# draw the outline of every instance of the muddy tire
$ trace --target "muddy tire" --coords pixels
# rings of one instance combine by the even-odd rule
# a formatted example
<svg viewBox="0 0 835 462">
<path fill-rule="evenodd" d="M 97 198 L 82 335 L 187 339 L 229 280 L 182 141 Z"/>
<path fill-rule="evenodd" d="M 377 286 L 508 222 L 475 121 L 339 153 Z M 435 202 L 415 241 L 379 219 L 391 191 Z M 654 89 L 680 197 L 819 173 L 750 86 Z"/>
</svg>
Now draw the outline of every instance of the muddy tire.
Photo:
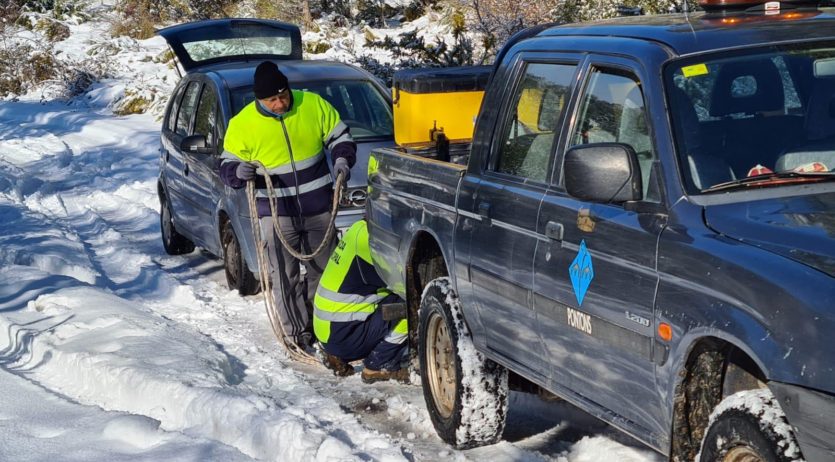
<svg viewBox="0 0 835 462">
<path fill-rule="evenodd" d="M 164 249 L 169 255 L 180 255 L 190 253 L 194 250 L 195 246 L 193 242 L 178 232 L 174 225 L 169 203 L 166 196 L 161 195 L 160 222 L 161 235 Z"/>
<path fill-rule="evenodd" d="M 419 359 L 423 393 L 432 422 L 439 436 L 446 442 L 460 449 L 492 444 L 500 439 L 504 428 L 508 401 L 508 371 L 502 366 L 486 358 L 476 350 L 460 309 L 460 303 L 448 277 L 432 280 L 424 289 L 420 310 L 419 335 Z"/>
<path fill-rule="evenodd" d="M 716 408 L 711 415 L 707 431 L 703 440 L 699 458 L 699 462 L 785 462 L 802 460 L 799 447 L 795 438 L 794 433 L 777 401 L 768 389 L 758 389 L 738 392 L 724 399 Z"/>
<path fill-rule="evenodd" d="M 230 290 L 236 290 L 242 295 L 250 295 L 255 294 L 259 291 L 260 283 L 249 269 L 245 259 L 241 251 L 240 245 L 231 222 L 227 221 L 224 225 L 222 234 L 223 258 L 227 283 Z"/>
</svg>

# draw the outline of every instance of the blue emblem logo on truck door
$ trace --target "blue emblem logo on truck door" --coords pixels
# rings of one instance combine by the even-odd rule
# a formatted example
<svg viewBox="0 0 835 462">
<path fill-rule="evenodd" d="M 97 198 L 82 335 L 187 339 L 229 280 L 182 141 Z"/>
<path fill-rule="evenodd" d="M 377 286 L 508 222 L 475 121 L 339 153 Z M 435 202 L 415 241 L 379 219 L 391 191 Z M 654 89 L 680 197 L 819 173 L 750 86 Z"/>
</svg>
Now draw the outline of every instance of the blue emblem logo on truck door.
<svg viewBox="0 0 835 462">
<path fill-rule="evenodd" d="M 582 240 L 577 255 L 569 267 L 569 272 L 574 292 L 578 302 L 578 306 L 582 305 L 583 300 L 589 286 L 594 276 L 592 258 L 586 247 L 584 240 Z"/>
</svg>

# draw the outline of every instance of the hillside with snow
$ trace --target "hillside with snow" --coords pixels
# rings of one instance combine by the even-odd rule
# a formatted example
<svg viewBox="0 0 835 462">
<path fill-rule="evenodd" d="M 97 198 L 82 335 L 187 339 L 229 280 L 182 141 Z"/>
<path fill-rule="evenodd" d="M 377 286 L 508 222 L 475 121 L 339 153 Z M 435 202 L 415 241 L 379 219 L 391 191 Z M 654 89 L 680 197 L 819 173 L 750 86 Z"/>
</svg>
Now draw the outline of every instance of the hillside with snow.
<svg viewBox="0 0 835 462">
<path fill-rule="evenodd" d="M 243 297 L 226 289 L 222 263 L 199 249 L 185 256 L 167 256 L 160 240 L 157 185 L 160 112 L 178 77 L 167 58 L 163 39 L 139 40 L 110 36 L 107 20 L 69 21 L 69 35 L 49 48 L 56 57 L 77 63 L 98 55 L 108 68 L 106 78 L 96 79 L 75 94 L 68 94 L 65 80 L 54 79 L 0 102 L 0 388 L 0 460 L 120 461 L 371 460 L 389 461 L 456 460 L 661 461 L 661 456 L 564 402 L 544 401 L 533 395 L 513 393 L 503 443 L 466 451 L 453 451 L 434 434 L 419 385 L 362 384 L 358 376 L 340 380 L 321 367 L 304 366 L 289 359 L 272 334 L 261 295 Z M 349 61 L 365 34 L 396 34 L 396 29 L 346 31 L 321 57 Z M 430 16 L 409 24 L 428 36 L 445 32 Z M 138 99 L 146 103 L 145 114 L 126 115 Z M 32 31 L 20 29 L 15 40 L 39 40 Z M 329 36 L 323 31 L 306 35 L 306 40 Z M 392 57 L 380 54 L 380 63 Z"/>
</svg>

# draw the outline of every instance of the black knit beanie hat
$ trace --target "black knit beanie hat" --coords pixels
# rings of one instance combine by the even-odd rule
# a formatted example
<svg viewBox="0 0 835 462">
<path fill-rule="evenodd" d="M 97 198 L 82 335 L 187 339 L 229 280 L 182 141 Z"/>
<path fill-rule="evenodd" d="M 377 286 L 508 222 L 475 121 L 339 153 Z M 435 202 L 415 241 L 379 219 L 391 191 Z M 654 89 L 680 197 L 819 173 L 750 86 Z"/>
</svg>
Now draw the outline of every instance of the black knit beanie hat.
<svg viewBox="0 0 835 462">
<path fill-rule="evenodd" d="M 277 65 L 270 61 L 264 61 L 256 67 L 254 75 L 254 94 L 257 99 L 263 99 L 271 97 L 284 91 L 289 88 L 289 83 L 287 77 L 279 70 Z"/>
</svg>

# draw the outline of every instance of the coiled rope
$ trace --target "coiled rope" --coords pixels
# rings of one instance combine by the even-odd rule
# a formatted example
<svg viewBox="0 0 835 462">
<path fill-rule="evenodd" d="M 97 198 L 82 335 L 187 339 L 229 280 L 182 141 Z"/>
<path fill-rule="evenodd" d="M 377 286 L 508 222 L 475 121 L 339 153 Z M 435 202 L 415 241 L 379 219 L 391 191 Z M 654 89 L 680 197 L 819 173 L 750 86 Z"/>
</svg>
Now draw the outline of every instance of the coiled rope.
<svg viewBox="0 0 835 462">
<path fill-rule="evenodd" d="M 251 224 L 253 229 L 260 280 L 267 313 L 273 332 L 285 348 L 292 359 L 309 364 L 322 364 L 319 360 L 293 342 L 284 330 L 280 321 L 269 275 L 269 263 L 260 226 L 256 203 L 255 190 L 255 180 L 249 180 L 247 184 L 247 195 Z M 324 237 L 317 248 L 310 254 L 304 254 L 298 251 L 290 245 L 280 229 L 275 200 L 275 190 L 266 168 L 259 161 L 253 161 L 264 177 L 267 188 L 272 221 L 274 230 L 284 248 L 294 257 L 302 261 L 308 261 L 314 258 L 326 249 L 335 232 L 335 221 L 345 182 L 344 175 L 337 174 L 329 223 Z"/>
</svg>

